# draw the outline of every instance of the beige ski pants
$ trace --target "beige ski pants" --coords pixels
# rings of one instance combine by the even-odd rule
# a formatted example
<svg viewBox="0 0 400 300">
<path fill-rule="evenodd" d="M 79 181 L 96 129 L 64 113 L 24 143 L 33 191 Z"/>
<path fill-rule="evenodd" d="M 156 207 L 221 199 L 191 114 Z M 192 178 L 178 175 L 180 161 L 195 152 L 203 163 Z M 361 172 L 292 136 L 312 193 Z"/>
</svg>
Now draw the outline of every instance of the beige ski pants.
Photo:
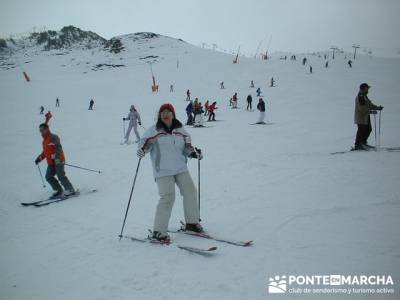
<svg viewBox="0 0 400 300">
<path fill-rule="evenodd" d="M 190 172 L 184 172 L 176 175 L 157 178 L 156 181 L 158 188 L 160 199 L 156 211 L 153 230 L 164 233 L 168 231 L 168 225 L 175 198 L 175 184 L 177 185 L 183 198 L 183 204 L 185 220 L 186 223 L 199 223 L 199 211 L 197 195 L 197 190 L 189 173 Z"/>
</svg>

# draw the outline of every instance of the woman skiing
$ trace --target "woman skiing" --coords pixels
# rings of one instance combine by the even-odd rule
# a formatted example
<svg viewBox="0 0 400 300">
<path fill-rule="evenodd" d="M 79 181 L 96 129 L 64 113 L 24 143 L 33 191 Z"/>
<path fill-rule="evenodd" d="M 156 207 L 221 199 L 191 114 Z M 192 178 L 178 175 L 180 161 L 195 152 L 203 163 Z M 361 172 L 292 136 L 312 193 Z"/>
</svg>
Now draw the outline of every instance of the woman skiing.
<svg viewBox="0 0 400 300">
<path fill-rule="evenodd" d="M 183 203 L 185 219 L 186 224 L 184 229 L 189 231 L 202 232 L 203 229 L 199 222 L 199 209 L 196 188 L 188 171 L 187 164 L 187 157 L 202 160 L 201 150 L 193 147 L 191 143 L 191 139 L 189 135 L 184 129 L 182 123 L 176 119 L 174 107 L 170 103 L 161 105 L 159 110 L 157 123 L 148 129 L 139 143 L 137 154 L 139 158 L 143 158 L 146 153 L 150 152 L 155 180 L 157 184 L 160 198 L 156 211 L 152 235 L 149 237 L 156 240 L 165 242 L 169 241 L 168 229 L 168 225 L 175 198 L 175 184 L 177 185 L 183 198 Z"/>
<path fill-rule="evenodd" d="M 136 138 L 135 143 L 139 142 L 140 138 L 140 136 L 137 128 L 137 124 L 139 124 L 141 127 L 141 120 L 140 115 L 136 109 L 134 105 L 131 105 L 129 114 L 128 114 L 126 118 L 123 118 L 123 121 L 129 121 L 129 126 L 125 135 L 125 138 L 124 143 L 127 144 L 129 143 L 129 139 L 130 133 L 133 127 Z"/>
<path fill-rule="evenodd" d="M 214 110 L 218 109 L 217 108 L 216 106 L 217 102 L 213 102 L 212 104 L 208 106 L 208 108 L 209 116 L 208 121 L 215 121 L 215 114 Z"/>
</svg>

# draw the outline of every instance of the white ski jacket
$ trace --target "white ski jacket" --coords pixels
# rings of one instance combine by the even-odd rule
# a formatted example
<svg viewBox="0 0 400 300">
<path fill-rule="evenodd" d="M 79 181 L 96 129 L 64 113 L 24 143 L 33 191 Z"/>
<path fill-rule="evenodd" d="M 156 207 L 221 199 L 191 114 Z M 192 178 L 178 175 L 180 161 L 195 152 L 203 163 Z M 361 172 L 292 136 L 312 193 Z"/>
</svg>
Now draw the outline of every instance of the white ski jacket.
<svg viewBox="0 0 400 300">
<path fill-rule="evenodd" d="M 130 122 L 129 125 L 132 126 L 136 127 L 137 126 L 137 122 L 140 122 L 141 124 L 141 121 L 139 113 L 135 110 L 130 112 L 129 113 L 126 119 L 131 121 Z"/>
<path fill-rule="evenodd" d="M 168 133 L 163 129 L 157 129 L 155 124 L 147 130 L 146 131 L 139 143 L 138 148 L 142 148 L 146 153 L 150 152 L 152 162 L 154 178 L 176 175 L 188 171 L 187 164 L 187 157 L 196 150 L 194 148 L 191 144 L 191 137 L 185 130 L 183 127 L 173 129 L 172 133 Z"/>
</svg>

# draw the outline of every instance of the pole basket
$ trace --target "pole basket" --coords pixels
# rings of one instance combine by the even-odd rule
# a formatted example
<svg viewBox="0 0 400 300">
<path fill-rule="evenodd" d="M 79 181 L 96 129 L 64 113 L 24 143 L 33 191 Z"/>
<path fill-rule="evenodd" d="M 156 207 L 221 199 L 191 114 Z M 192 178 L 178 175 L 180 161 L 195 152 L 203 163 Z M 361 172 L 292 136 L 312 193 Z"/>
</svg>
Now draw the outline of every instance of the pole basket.
<svg viewBox="0 0 400 300">
<path fill-rule="evenodd" d="M 152 92 L 158 92 L 158 85 L 153 85 L 152 88 Z"/>
</svg>

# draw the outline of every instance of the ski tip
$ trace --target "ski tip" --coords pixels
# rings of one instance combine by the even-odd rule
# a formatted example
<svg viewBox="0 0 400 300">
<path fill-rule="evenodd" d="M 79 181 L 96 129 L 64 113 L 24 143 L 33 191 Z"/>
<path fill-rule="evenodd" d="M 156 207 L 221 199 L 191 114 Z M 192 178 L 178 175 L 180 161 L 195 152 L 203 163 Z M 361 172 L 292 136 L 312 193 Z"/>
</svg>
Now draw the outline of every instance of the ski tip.
<svg viewBox="0 0 400 300">
<path fill-rule="evenodd" d="M 216 246 L 215 246 L 208 248 L 207 251 L 214 251 L 218 249 Z"/>
</svg>

